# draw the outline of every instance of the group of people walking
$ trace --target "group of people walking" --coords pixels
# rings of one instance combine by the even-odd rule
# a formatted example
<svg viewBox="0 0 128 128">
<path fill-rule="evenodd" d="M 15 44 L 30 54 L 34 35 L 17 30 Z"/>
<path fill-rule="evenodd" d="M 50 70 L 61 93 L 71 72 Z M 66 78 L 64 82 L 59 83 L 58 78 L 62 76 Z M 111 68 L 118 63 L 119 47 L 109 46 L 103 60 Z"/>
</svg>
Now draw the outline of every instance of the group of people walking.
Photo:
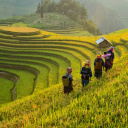
<svg viewBox="0 0 128 128">
<path fill-rule="evenodd" d="M 114 47 L 110 47 L 109 50 L 104 52 L 104 56 L 103 54 L 102 56 L 100 52 L 97 53 L 97 57 L 94 61 L 94 69 L 95 73 L 94 76 L 98 79 L 100 79 L 101 75 L 102 77 L 102 72 L 103 70 L 107 71 L 107 70 L 112 68 L 113 65 L 114 55 L 113 51 Z M 80 73 L 81 75 L 82 85 L 83 87 L 88 86 L 86 85 L 90 82 L 88 81 L 91 81 L 92 73 L 90 65 L 90 61 L 88 60 L 86 60 L 83 67 L 82 68 Z M 66 74 L 61 78 L 66 81 L 68 82 L 66 83 L 65 84 L 63 80 L 64 88 L 64 93 L 69 93 L 73 90 L 73 86 L 74 86 L 72 82 L 73 80 L 71 73 L 72 72 L 72 68 L 70 67 L 69 67 L 65 70 L 67 70 Z M 102 58 L 100 57 L 104 57 L 105 58 L 105 62 Z"/>
</svg>

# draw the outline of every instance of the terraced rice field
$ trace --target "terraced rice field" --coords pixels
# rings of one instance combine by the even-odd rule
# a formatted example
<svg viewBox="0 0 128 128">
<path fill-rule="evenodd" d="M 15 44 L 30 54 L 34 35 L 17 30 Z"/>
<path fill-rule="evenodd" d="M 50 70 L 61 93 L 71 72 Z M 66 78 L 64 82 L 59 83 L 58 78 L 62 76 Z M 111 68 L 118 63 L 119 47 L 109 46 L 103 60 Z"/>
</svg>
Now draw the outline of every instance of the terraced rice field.
<svg viewBox="0 0 128 128">
<path fill-rule="evenodd" d="M 81 37 L 77 36 L 66 36 L 49 32 L 39 30 L 34 28 L 18 27 L 8 27 L 4 27 L 0 27 L 0 69 L 2 73 L 7 75 L 0 75 L 0 77 L 5 77 L 0 79 L 2 80 L 2 85 L 6 84 L 4 89 L 8 88 L 12 91 L 9 92 L 8 90 L 5 92 L 0 89 L 0 93 L 3 97 L 7 94 L 9 99 L 1 100 L 0 103 L 8 102 L 12 100 L 19 99 L 28 95 L 39 92 L 41 90 L 43 90 L 48 87 L 53 86 L 61 82 L 61 78 L 66 72 L 66 68 L 70 66 L 72 67 L 73 71 L 72 73 L 74 81 L 80 77 L 80 71 L 82 66 L 86 59 L 89 59 L 91 62 L 91 67 L 93 70 L 93 63 L 96 56 L 96 52 L 99 51 L 103 54 L 103 51 L 108 49 L 99 49 L 95 42 L 95 41 L 102 36 L 93 37 L 95 36 L 85 36 Z M 126 41 L 121 40 L 119 39 L 124 39 L 123 34 L 120 34 L 117 41 L 114 41 L 115 48 L 115 61 L 126 53 L 128 49 Z M 104 36 L 111 41 L 114 40 L 114 36 L 110 35 Z M 14 79 L 16 80 L 11 80 Z"/>
<path fill-rule="evenodd" d="M 46 31 L 55 33 L 64 35 L 77 36 L 81 36 L 90 35 L 88 36 L 92 35 L 87 31 L 85 31 L 81 26 L 79 27 L 71 27 L 68 29 L 62 29 L 64 30 L 59 29 L 55 29 L 51 30 L 52 29 L 48 30 L 50 29 L 46 29 Z"/>
</svg>

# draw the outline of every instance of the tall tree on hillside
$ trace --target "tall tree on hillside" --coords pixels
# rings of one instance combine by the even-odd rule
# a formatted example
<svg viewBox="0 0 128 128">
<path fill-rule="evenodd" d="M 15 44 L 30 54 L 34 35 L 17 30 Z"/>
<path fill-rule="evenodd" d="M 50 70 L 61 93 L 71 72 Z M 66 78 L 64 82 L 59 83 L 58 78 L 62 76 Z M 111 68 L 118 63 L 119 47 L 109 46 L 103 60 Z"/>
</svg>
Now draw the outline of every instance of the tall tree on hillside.
<svg viewBox="0 0 128 128">
<path fill-rule="evenodd" d="M 96 27 L 93 21 L 91 20 L 89 20 L 88 23 L 87 30 L 91 33 L 96 34 Z"/>
<path fill-rule="evenodd" d="M 47 12 L 55 12 L 56 10 L 56 2 L 55 4 L 54 0 L 53 1 L 49 3 L 47 10 Z"/>
<path fill-rule="evenodd" d="M 43 5 L 41 5 L 40 14 L 41 14 L 41 18 L 43 18 L 44 9 L 43 11 L 44 8 Z"/>
<path fill-rule="evenodd" d="M 72 13 L 70 14 L 72 15 L 70 15 L 73 20 L 77 20 L 78 19 L 79 11 L 79 6 L 78 2 L 74 1 L 72 1 L 71 4 L 70 9 Z"/>
<path fill-rule="evenodd" d="M 36 13 L 40 13 L 41 11 L 41 4 L 39 2 Z"/>
<path fill-rule="evenodd" d="M 98 27 L 96 30 L 96 35 L 102 35 L 102 33 L 100 31 Z"/>
<path fill-rule="evenodd" d="M 64 10 L 62 9 L 65 8 L 65 7 L 68 8 L 66 7 L 67 5 L 66 4 L 68 4 L 69 7 L 72 0 L 60 0 L 60 2 L 58 3 L 58 8 L 60 13 L 64 13 Z M 65 7 L 64 7 L 65 6 Z M 63 8 L 62 8 L 63 7 Z"/>
<path fill-rule="evenodd" d="M 84 6 L 84 4 L 80 9 L 80 18 L 82 19 L 86 19 L 87 17 L 87 11 Z"/>
<path fill-rule="evenodd" d="M 46 13 L 48 12 L 48 7 L 51 2 L 49 1 L 51 0 L 44 0 L 43 5 L 45 14 Z"/>
<path fill-rule="evenodd" d="M 68 3 L 64 3 L 62 7 L 63 12 L 66 16 L 68 14 L 69 6 L 69 4 Z"/>
</svg>

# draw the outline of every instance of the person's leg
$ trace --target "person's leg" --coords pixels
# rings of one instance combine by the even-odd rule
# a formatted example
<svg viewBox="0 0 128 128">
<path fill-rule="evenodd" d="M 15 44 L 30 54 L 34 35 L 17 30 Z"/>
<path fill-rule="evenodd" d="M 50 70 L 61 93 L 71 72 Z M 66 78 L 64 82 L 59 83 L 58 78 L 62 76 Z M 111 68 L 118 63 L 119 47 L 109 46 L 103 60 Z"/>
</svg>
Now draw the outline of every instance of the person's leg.
<svg viewBox="0 0 128 128">
<path fill-rule="evenodd" d="M 84 88 L 84 80 L 82 78 L 82 85 Z"/>
<path fill-rule="evenodd" d="M 95 70 L 95 75 L 94 75 L 97 79 L 98 77 L 98 72 L 99 71 Z"/>
<path fill-rule="evenodd" d="M 102 76 L 102 70 L 99 70 L 98 73 L 98 78 L 99 80 Z"/>
<path fill-rule="evenodd" d="M 64 93 L 66 94 L 70 93 L 68 91 L 68 85 L 67 88 L 65 85 L 64 87 Z"/>
<path fill-rule="evenodd" d="M 113 65 L 110 65 L 110 69 L 111 69 Z"/>
<path fill-rule="evenodd" d="M 85 87 L 86 87 L 89 82 L 89 80 L 85 80 L 84 88 Z"/>
<path fill-rule="evenodd" d="M 107 72 L 109 68 L 107 64 L 106 63 L 106 68 L 105 66 L 106 70 L 105 71 Z"/>
</svg>

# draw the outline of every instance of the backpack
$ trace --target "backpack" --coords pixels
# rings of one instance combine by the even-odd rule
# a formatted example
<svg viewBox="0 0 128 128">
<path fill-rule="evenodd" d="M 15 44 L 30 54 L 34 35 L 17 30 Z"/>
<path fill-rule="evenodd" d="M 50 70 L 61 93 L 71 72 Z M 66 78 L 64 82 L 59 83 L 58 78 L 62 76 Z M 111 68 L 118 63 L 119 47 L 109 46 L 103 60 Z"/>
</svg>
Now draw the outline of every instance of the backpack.
<svg viewBox="0 0 128 128">
<path fill-rule="evenodd" d="M 82 74 L 82 79 L 85 80 L 89 79 L 89 73 L 90 69 L 88 68 L 83 67 L 81 72 Z"/>
<path fill-rule="evenodd" d="M 102 63 L 101 59 L 97 59 L 96 62 L 96 69 L 98 70 L 102 69 Z"/>
<path fill-rule="evenodd" d="M 109 56 L 105 58 L 105 63 L 111 63 L 111 56 Z"/>
</svg>

